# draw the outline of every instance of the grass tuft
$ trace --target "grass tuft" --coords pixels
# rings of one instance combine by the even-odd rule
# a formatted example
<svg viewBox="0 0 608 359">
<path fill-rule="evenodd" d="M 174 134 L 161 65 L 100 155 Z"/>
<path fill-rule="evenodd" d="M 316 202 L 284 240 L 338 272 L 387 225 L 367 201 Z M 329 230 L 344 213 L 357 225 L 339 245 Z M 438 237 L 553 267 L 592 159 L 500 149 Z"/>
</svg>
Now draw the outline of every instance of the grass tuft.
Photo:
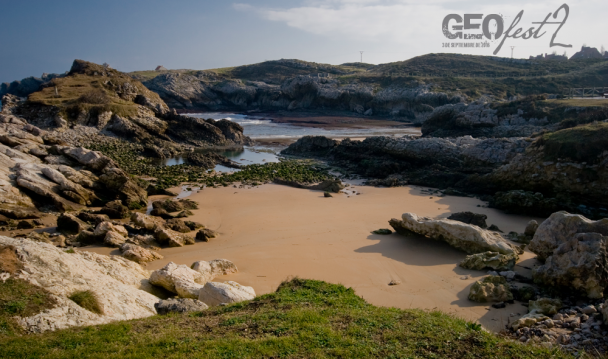
<svg viewBox="0 0 608 359">
<path fill-rule="evenodd" d="M 83 308 L 97 314 L 103 314 L 103 310 L 101 305 L 95 293 L 89 290 L 84 291 L 79 291 L 72 294 L 69 298 L 70 299 Z"/>
</svg>

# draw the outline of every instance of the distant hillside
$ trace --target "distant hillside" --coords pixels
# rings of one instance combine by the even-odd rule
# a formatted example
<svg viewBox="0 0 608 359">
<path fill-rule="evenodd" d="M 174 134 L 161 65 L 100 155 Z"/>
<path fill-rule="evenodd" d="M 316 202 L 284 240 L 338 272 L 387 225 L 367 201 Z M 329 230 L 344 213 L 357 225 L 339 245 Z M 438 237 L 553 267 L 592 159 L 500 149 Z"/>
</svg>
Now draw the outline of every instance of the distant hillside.
<svg viewBox="0 0 608 359">
<path fill-rule="evenodd" d="M 421 122 L 438 106 L 477 99 L 482 96 L 499 99 L 539 94 L 560 95 L 570 87 L 593 87 L 608 86 L 608 61 L 601 59 L 585 59 L 564 61 L 515 59 L 455 54 L 429 54 L 404 61 L 378 65 L 355 63 L 333 65 L 285 59 L 235 67 L 196 71 L 192 70 L 147 71 L 131 73 L 133 77 L 141 80 L 149 89 L 158 93 L 171 107 L 191 110 L 262 111 L 310 111 L 328 114 L 351 114 L 388 116 L 399 120 Z"/>
</svg>

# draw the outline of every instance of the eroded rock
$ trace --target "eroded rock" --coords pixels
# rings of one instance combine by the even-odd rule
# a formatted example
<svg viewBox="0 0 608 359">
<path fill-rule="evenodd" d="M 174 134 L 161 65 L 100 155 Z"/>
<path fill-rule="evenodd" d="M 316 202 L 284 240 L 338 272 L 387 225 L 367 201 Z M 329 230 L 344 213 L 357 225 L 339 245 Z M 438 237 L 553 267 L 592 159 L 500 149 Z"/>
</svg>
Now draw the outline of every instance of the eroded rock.
<svg viewBox="0 0 608 359">
<path fill-rule="evenodd" d="M 489 302 L 498 302 L 513 301 L 513 294 L 512 294 L 505 278 L 500 276 L 489 276 L 480 281 L 476 281 L 471 288 L 468 298 L 473 301 L 482 303 Z"/>
<path fill-rule="evenodd" d="M 154 306 L 158 314 L 163 315 L 171 313 L 182 313 L 197 312 L 202 311 L 208 309 L 207 305 L 199 300 L 187 298 L 171 298 L 173 299 L 162 300 L 155 304 Z"/>
<path fill-rule="evenodd" d="M 461 267 L 466 269 L 481 270 L 488 268 L 498 271 L 503 271 L 512 270 L 518 258 L 515 254 L 502 254 L 495 252 L 483 252 L 485 253 L 480 253 L 469 255 L 460 263 Z"/>
<path fill-rule="evenodd" d="M 392 219 L 388 222 L 397 232 L 403 234 L 414 233 L 435 239 L 442 240 L 454 247 L 472 254 L 490 251 L 505 254 L 517 255 L 521 250 L 507 242 L 503 237 L 496 233 L 471 225 L 460 222 L 447 219 L 433 219 L 425 217 L 419 217 L 415 214 L 411 213 L 406 213 L 402 215 L 402 220 Z"/>
</svg>

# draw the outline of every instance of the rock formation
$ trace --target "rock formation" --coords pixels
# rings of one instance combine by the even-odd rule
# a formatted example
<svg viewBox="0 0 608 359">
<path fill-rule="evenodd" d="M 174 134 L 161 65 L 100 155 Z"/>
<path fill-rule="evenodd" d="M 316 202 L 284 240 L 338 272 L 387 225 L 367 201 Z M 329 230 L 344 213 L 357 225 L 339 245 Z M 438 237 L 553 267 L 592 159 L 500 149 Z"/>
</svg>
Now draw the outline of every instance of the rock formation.
<svg viewBox="0 0 608 359">
<path fill-rule="evenodd" d="M 157 290 L 148 282 L 149 274 L 138 264 L 117 256 L 106 256 L 85 252 L 68 253 L 50 244 L 34 242 L 28 239 L 16 239 L 0 236 L 0 247 L 13 249 L 23 268 L 23 269 L 9 275 L 24 280 L 34 285 L 43 287 L 53 295 L 56 301 L 56 305 L 30 317 L 19 318 L 19 322 L 26 331 L 36 333 L 76 326 L 83 326 L 107 323 L 114 321 L 146 317 L 157 314 L 154 305 L 160 299 L 153 295 Z M 96 293 L 104 314 L 96 314 L 81 307 L 69 298 L 73 293 L 87 290 Z"/>
<path fill-rule="evenodd" d="M 500 276 L 489 276 L 480 281 L 476 281 L 471 288 L 468 298 L 473 301 L 482 303 L 489 302 L 504 302 L 513 300 L 513 296 L 505 278 Z"/>
<path fill-rule="evenodd" d="M 388 222 L 398 233 L 407 235 L 412 234 L 416 234 L 439 240 L 445 241 L 452 246 L 471 254 L 489 252 L 495 252 L 503 254 L 517 256 L 522 250 L 509 243 L 501 236 L 497 233 L 482 229 L 478 227 L 460 222 L 446 219 L 432 219 L 424 217 L 419 217 L 412 213 L 404 213 L 401 220 L 396 219 L 392 219 Z"/>
</svg>

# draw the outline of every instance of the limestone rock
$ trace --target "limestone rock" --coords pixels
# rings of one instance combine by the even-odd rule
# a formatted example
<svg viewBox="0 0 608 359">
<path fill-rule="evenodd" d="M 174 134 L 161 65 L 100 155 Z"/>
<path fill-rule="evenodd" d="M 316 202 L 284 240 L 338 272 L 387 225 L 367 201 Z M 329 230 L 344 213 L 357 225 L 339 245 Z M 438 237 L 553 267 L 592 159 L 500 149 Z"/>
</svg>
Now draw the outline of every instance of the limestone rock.
<svg viewBox="0 0 608 359">
<path fill-rule="evenodd" d="M 518 258 L 513 254 L 506 255 L 495 252 L 483 252 L 485 253 L 480 253 L 469 255 L 460 263 L 461 267 L 466 269 L 481 270 L 488 268 L 497 271 L 503 271 L 512 270 Z"/>
<path fill-rule="evenodd" d="M 134 244 L 126 243 L 121 246 L 120 249 L 122 253 L 122 256 L 130 260 L 141 264 L 157 260 L 164 258 L 162 255 L 156 252 Z"/>
<path fill-rule="evenodd" d="M 445 241 L 452 246 L 471 254 L 480 253 L 490 251 L 505 254 L 517 255 L 521 250 L 507 242 L 503 237 L 496 233 L 471 225 L 460 222 L 447 219 L 432 219 L 424 217 L 419 217 L 415 214 L 411 213 L 406 213 L 402 215 L 402 220 L 393 219 L 388 222 L 398 233 L 405 233 L 410 232 L 436 239 Z"/>
<path fill-rule="evenodd" d="M 107 231 L 104 238 L 104 243 L 106 246 L 119 248 L 120 247 L 126 242 L 126 238 L 121 234 L 117 232 L 111 231 Z"/>
<path fill-rule="evenodd" d="M 57 230 L 63 232 L 74 234 L 77 234 L 84 231 L 91 229 L 91 226 L 78 218 L 70 214 L 66 214 L 64 213 L 58 217 L 57 222 Z"/>
<path fill-rule="evenodd" d="M 545 298 L 541 298 L 535 301 L 529 301 L 528 309 L 530 312 L 534 311 L 541 314 L 548 315 L 552 315 L 556 314 L 562 308 L 562 304 L 561 300 L 557 299 Z"/>
<path fill-rule="evenodd" d="M 76 216 L 81 220 L 90 224 L 96 226 L 102 222 L 109 221 L 111 221 L 110 220 L 109 216 L 102 214 L 97 214 L 85 212 L 81 212 Z"/>
<path fill-rule="evenodd" d="M 192 231 L 192 229 L 188 226 L 187 226 L 183 220 L 175 218 L 166 221 L 165 226 L 170 229 L 181 233 L 188 233 Z"/>
<path fill-rule="evenodd" d="M 599 233 L 580 233 L 572 234 L 570 238 L 560 238 L 561 233 L 556 233 L 557 237 L 563 241 L 546 260 L 543 265 L 534 269 L 533 274 L 534 281 L 548 286 L 566 288 L 584 293 L 590 298 L 601 298 L 608 284 L 608 255 L 606 244 L 608 238 Z M 541 232 L 542 224 L 535 238 Z M 547 243 L 540 241 L 536 243 Z"/>
<path fill-rule="evenodd" d="M 457 221 L 478 226 L 479 227 L 485 229 L 488 227 L 486 222 L 487 216 L 483 214 L 479 214 L 467 211 L 465 212 L 460 212 L 451 214 L 448 219 Z"/>
<path fill-rule="evenodd" d="M 158 228 L 154 234 L 155 239 L 162 245 L 167 245 L 170 247 L 181 247 L 185 245 L 191 245 L 195 243 L 194 239 L 187 235 L 165 228 Z"/>
<path fill-rule="evenodd" d="M 130 212 L 128 208 L 121 203 L 121 201 L 115 200 L 117 201 L 108 202 L 100 211 L 101 214 L 106 214 L 112 219 L 122 219 L 129 218 Z"/>
<path fill-rule="evenodd" d="M 165 221 L 159 218 L 151 216 L 141 213 L 137 212 L 133 212 L 131 216 L 131 220 L 134 224 L 147 230 L 152 231 L 160 227 L 164 226 Z"/>
<path fill-rule="evenodd" d="M 204 284 L 205 280 L 200 273 L 184 265 L 178 265 L 170 261 L 164 268 L 152 272 L 149 281 L 153 284 L 164 288 L 173 293 L 179 294 L 177 288 L 177 286 L 185 287 L 185 283 L 191 282 L 197 284 Z"/>
<path fill-rule="evenodd" d="M 482 303 L 489 302 L 504 302 L 513 300 L 513 295 L 510 290 L 505 278 L 500 276 L 489 276 L 480 281 L 476 281 L 471 288 L 468 298 L 473 301 Z"/>
<path fill-rule="evenodd" d="M 214 231 L 209 229 L 202 229 L 197 232 L 195 239 L 201 241 L 207 242 L 210 240 L 208 239 L 216 238 L 218 233 Z"/>
<path fill-rule="evenodd" d="M 531 237 L 533 237 L 535 234 L 539 226 L 539 225 L 536 220 L 533 220 L 529 221 L 524 231 L 524 235 Z"/>
<path fill-rule="evenodd" d="M 120 225 L 117 225 L 107 221 L 103 222 L 96 226 L 94 233 L 96 236 L 100 236 L 105 234 L 109 232 L 114 232 L 124 237 L 128 237 L 128 233 L 124 226 Z"/>
<path fill-rule="evenodd" d="M 521 317 L 512 323 L 511 324 L 512 329 L 515 331 L 521 328 L 534 326 L 536 323 L 550 319 L 550 318 L 541 313 L 533 311 Z"/>
<path fill-rule="evenodd" d="M 233 262 L 225 259 L 216 259 L 208 262 L 206 261 L 200 261 L 194 262 L 191 268 L 201 274 L 206 282 L 212 280 L 216 277 L 222 275 L 226 275 L 239 272 L 236 266 Z"/>
<path fill-rule="evenodd" d="M 208 306 L 204 303 L 198 300 L 187 298 L 178 298 L 172 299 L 162 300 L 155 304 L 154 306 L 158 314 L 162 315 L 172 313 L 182 313 L 197 312 L 202 311 L 208 309 Z"/>
<path fill-rule="evenodd" d="M 155 289 L 148 283 L 148 273 L 137 264 L 118 256 L 106 256 L 87 252 L 65 253 L 63 249 L 57 248 L 50 244 L 35 242 L 28 239 L 16 239 L 0 236 L 0 246 L 11 246 L 15 248 L 17 256 L 25 269 L 15 276 L 33 284 L 44 288 L 55 296 L 58 304 L 53 308 L 44 309 L 41 313 L 25 318 L 19 318 L 19 322 L 27 332 L 38 333 L 50 330 L 64 329 L 73 326 L 86 326 L 146 317 L 156 314 L 154 304 L 159 301 L 157 297 L 147 292 Z M 73 292 L 90 290 L 97 294 L 104 311 L 103 315 L 94 314 L 80 307 L 68 298 Z"/>
<path fill-rule="evenodd" d="M 608 236 L 608 218 L 597 221 L 593 221 L 588 219 L 583 216 L 560 211 L 552 214 L 551 216 L 540 224 L 528 248 L 537 255 L 539 260 L 543 261 L 553 254 L 554 250 L 558 248 L 563 243 L 568 242 L 576 233 L 598 233 L 604 236 Z"/>
<path fill-rule="evenodd" d="M 224 283 L 214 282 L 208 282 L 200 291 L 198 299 L 210 306 L 215 306 L 224 303 L 232 303 L 255 299 L 255 292 L 252 287 L 244 286 L 232 281 L 229 281 Z"/>
<path fill-rule="evenodd" d="M 159 217 L 163 219 L 170 219 L 175 218 L 164 209 L 162 208 L 154 208 L 150 213 L 151 216 Z"/>
</svg>

